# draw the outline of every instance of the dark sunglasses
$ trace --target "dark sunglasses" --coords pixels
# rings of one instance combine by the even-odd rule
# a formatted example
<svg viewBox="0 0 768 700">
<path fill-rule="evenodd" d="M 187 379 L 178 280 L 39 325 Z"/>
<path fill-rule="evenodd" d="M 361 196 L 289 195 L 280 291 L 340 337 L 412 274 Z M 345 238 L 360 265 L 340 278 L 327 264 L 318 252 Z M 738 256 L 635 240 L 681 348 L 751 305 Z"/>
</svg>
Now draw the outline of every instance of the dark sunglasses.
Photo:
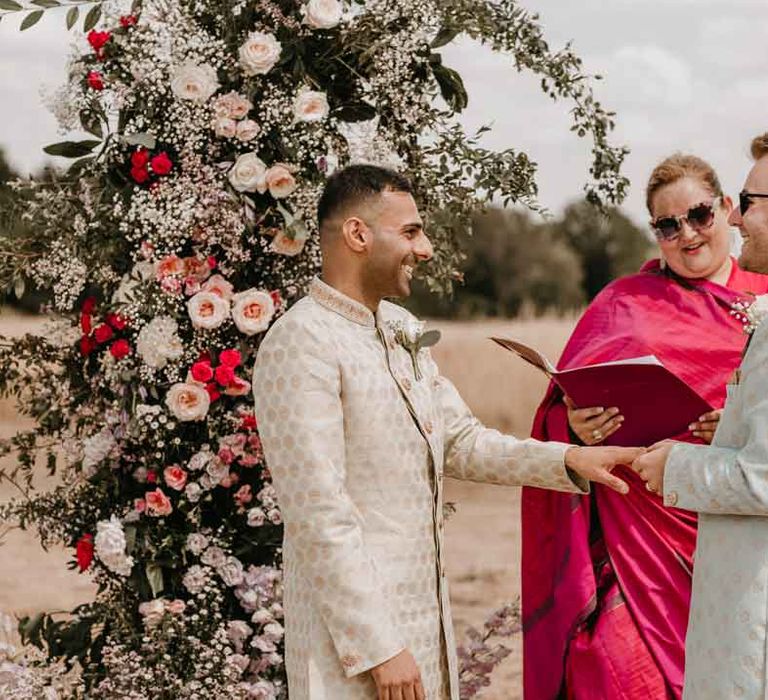
<svg viewBox="0 0 768 700">
<path fill-rule="evenodd" d="M 697 232 L 707 229 L 713 224 L 715 216 L 715 209 L 719 205 L 721 198 L 717 197 L 710 203 L 701 203 L 691 207 L 685 215 L 662 217 L 651 221 L 651 225 L 658 240 L 670 242 L 678 238 L 686 221 Z"/>
<path fill-rule="evenodd" d="M 752 204 L 754 198 L 768 198 L 768 194 L 751 193 L 746 191 L 741 191 L 739 194 L 739 207 L 741 216 L 743 217 Z"/>
</svg>

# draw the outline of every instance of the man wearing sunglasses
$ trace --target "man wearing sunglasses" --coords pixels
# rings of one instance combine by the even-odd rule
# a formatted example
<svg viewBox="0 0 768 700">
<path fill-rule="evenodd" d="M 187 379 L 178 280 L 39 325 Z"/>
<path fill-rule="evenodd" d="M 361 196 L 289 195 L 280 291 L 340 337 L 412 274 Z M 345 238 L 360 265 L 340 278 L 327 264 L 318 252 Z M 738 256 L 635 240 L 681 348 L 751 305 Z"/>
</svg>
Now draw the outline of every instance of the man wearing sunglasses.
<svg viewBox="0 0 768 700">
<path fill-rule="evenodd" d="M 657 445 L 634 462 L 633 467 L 651 490 L 664 494 L 664 504 L 700 513 L 689 626 L 687 635 L 684 700 L 711 700 L 736 697 L 752 700 L 768 698 L 766 645 L 768 641 L 768 323 L 757 309 L 768 306 L 768 299 L 762 296 L 753 310 L 750 342 L 734 383 L 729 386 L 729 398 L 711 447 L 666 441 Z M 738 264 L 748 271 L 768 273 L 768 133 L 753 139 L 751 150 L 755 162 L 740 193 L 739 204 L 730 214 L 728 223 L 739 228 L 744 243 Z"/>
</svg>

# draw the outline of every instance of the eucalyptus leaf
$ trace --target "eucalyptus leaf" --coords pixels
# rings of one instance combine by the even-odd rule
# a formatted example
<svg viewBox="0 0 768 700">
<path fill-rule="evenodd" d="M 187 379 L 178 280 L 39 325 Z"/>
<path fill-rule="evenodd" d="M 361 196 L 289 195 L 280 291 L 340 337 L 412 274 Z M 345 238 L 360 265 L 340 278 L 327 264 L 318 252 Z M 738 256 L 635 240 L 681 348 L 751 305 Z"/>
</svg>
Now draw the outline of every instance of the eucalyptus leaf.
<svg viewBox="0 0 768 700">
<path fill-rule="evenodd" d="M 418 344 L 419 349 L 431 347 L 437 344 L 441 338 L 441 334 L 439 330 L 429 330 L 424 333 L 420 338 Z"/>
<path fill-rule="evenodd" d="M 68 158 L 79 158 L 89 154 L 102 142 L 97 140 L 86 140 L 82 141 L 67 141 L 49 145 L 43 149 L 46 154 Z"/>
<path fill-rule="evenodd" d="M 137 133 L 127 134 L 122 136 L 121 139 L 126 145 L 132 145 L 141 146 L 149 150 L 153 150 L 156 146 L 156 138 L 152 133 L 138 132 Z"/>
<path fill-rule="evenodd" d="M 450 43 L 457 36 L 462 32 L 456 28 L 442 27 L 434 39 L 431 44 L 431 48 L 440 48 Z"/>
<path fill-rule="evenodd" d="M 31 4 L 39 7 L 48 9 L 49 8 L 59 7 L 62 4 L 56 0 L 31 0 Z"/>
<path fill-rule="evenodd" d="M 44 13 L 43 10 L 36 10 L 26 15 L 20 26 L 20 30 L 23 31 L 35 25 L 42 17 Z"/>
<path fill-rule="evenodd" d="M 72 29 L 78 21 L 80 12 L 78 6 L 72 6 L 68 11 L 66 17 L 66 25 L 68 30 Z"/>
<path fill-rule="evenodd" d="M 94 28 L 99 21 L 101 17 L 102 12 L 102 8 L 101 4 L 97 4 L 88 12 L 85 18 L 83 28 L 85 32 L 88 32 Z"/>
<path fill-rule="evenodd" d="M 13 0 L 0 0 L 0 9 L 11 11 L 18 11 L 23 9 L 23 6 Z"/>
</svg>

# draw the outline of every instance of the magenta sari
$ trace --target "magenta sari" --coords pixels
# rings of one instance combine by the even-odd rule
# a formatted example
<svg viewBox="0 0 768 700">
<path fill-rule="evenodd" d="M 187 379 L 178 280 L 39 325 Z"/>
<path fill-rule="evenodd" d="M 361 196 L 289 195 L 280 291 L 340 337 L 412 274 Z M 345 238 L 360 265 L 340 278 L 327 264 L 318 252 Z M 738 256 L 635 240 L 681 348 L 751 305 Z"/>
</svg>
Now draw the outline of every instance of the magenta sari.
<svg viewBox="0 0 768 700">
<path fill-rule="evenodd" d="M 631 484 L 626 497 L 598 485 L 589 498 L 530 488 L 522 490 L 522 587 L 524 638 L 524 700 L 553 700 L 563 698 L 578 700 L 680 700 L 683 685 L 684 651 L 696 534 L 696 514 L 664 507 L 660 498 L 648 492 L 639 478 L 625 466 L 615 472 Z M 768 291 L 768 277 L 742 271 L 735 263 L 726 287 L 705 281 L 689 281 L 690 289 L 664 274 L 655 260 L 638 273 L 613 282 L 596 297 L 577 325 L 563 353 L 560 368 L 653 354 L 716 408 L 724 406 L 727 381 L 738 365 L 746 339 L 742 325 L 730 313 L 733 302 Z M 561 391 L 551 385 L 536 415 L 532 433 L 535 438 L 571 442 Z M 697 441 L 689 433 L 668 437 L 692 442 Z M 620 429 L 608 442 L 622 445 Z"/>
</svg>

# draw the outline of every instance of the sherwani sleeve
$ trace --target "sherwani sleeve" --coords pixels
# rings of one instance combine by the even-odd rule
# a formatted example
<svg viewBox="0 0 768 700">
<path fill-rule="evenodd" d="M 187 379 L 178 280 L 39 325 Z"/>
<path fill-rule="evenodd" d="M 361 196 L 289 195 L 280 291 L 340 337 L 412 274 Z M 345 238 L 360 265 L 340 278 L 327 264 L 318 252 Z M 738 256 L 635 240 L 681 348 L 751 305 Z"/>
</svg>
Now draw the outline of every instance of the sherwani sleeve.
<svg viewBox="0 0 768 700">
<path fill-rule="evenodd" d="M 668 457 L 664 478 L 665 503 L 676 507 L 702 513 L 732 515 L 768 516 L 768 347 L 763 347 L 746 367 L 736 395 L 728 402 L 720 423 L 733 422 L 743 431 L 744 441 L 741 447 L 690 445 L 681 443 L 673 447 Z"/>
<path fill-rule="evenodd" d="M 291 541 L 291 565 L 298 575 L 294 584 L 310 588 L 332 639 L 342 667 L 348 678 L 361 673 L 393 657 L 405 647 L 393 622 L 394 616 L 378 582 L 377 565 L 367 549 L 362 530 L 362 516 L 345 487 L 345 444 L 340 371 L 330 339 L 321 330 L 306 326 L 309 322 L 286 318 L 265 340 L 257 356 L 253 383 L 257 418 L 266 458 L 273 480 L 286 529 Z"/>
<path fill-rule="evenodd" d="M 473 415 L 453 384 L 441 375 L 437 381 L 438 400 L 443 414 L 445 454 L 444 461 L 444 471 L 447 476 L 465 480 L 517 486 L 527 485 L 568 492 L 589 493 L 589 483 L 564 466 L 564 454 L 572 445 L 556 442 L 544 442 L 533 439 L 518 440 L 514 437 L 486 427 Z"/>
</svg>

